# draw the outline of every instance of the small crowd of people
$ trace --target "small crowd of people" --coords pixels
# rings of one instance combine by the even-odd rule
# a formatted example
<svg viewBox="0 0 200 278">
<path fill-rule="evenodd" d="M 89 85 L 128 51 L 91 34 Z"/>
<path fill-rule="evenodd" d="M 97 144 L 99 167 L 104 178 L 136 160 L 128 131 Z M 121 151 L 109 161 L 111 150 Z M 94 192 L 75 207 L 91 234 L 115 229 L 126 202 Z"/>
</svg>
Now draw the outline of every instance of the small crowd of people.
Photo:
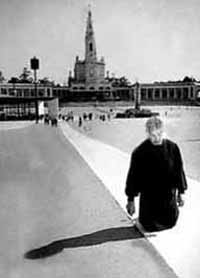
<svg viewBox="0 0 200 278">
<path fill-rule="evenodd" d="M 109 120 L 111 120 L 111 115 L 110 113 L 104 114 L 99 114 L 101 115 L 95 114 L 91 113 L 93 112 L 87 113 L 84 112 L 82 116 L 79 115 L 78 120 L 78 126 L 81 127 L 83 123 L 83 121 L 92 121 L 94 119 L 98 119 L 104 122 L 104 121 Z"/>
<path fill-rule="evenodd" d="M 62 119 L 64 121 L 68 121 L 66 122 L 71 121 L 73 122 L 74 120 L 74 115 L 73 111 L 69 111 L 68 113 L 63 115 L 61 114 L 59 114 L 59 119 Z"/>
<path fill-rule="evenodd" d="M 49 115 L 45 115 L 44 118 L 44 124 L 46 125 L 50 125 L 51 123 L 51 126 L 57 127 L 58 123 L 58 119 L 56 117 L 54 118 L 49 117 Z"/>
</svg>

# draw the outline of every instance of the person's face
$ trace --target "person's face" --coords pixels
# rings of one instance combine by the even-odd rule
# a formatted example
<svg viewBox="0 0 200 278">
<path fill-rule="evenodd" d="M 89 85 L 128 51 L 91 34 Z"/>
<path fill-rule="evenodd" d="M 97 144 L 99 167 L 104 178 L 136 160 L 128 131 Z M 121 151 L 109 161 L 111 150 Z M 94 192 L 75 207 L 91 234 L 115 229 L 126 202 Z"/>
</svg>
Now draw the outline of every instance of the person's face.
<svg viewBox="0 0 200 278">
<path fill-rule="evenodd" d="M 163 129 L 161 128 L 157 129 L 153 129 L 150 131 L 148 131 L 148 136 L 150 140 L 153 145 L 158 145 L 162 144 L 163 136 Z"/>
</svg>

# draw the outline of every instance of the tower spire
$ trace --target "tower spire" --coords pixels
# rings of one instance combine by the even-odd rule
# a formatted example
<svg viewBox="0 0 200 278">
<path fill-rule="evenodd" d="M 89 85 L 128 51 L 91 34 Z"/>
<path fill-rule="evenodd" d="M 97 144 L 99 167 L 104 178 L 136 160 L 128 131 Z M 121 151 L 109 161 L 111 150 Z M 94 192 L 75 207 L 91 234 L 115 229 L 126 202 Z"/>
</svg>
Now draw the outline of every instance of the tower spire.
<svg viewBox="0 0 200 278">
<path fill-rule="evenodd" d="M 92 15 L 91 11 L 90 6 L 89 6 L 87 22 L 86 32 L 85 39 L 85 60 L 88 61 L 96 61 L 97 57 L 96 56 L 96 46 L 94 34 L 92 22 Z"/>
</svg>

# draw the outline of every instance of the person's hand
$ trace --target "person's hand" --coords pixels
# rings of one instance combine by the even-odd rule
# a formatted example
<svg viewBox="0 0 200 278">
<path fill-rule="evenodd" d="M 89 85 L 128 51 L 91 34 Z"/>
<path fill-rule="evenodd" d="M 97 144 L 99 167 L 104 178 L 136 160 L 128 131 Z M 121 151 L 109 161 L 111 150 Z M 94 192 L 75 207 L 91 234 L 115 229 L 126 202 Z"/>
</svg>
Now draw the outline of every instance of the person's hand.
<svg viewBox="0 0 200 278">
<path fill-rule="evenodd" d="M 184 201 L 181 194 L 178 194 L 177 197 L 177 203 L 179 207 L 183 207 L 184 205 Z"/>
<path fill-rule="evenodd" d="M 134 201 L 128 201 L 127 205 L 126 206 L 127 212 L 132 216 L 135 212 L 135 205 Z"/>
</svg>

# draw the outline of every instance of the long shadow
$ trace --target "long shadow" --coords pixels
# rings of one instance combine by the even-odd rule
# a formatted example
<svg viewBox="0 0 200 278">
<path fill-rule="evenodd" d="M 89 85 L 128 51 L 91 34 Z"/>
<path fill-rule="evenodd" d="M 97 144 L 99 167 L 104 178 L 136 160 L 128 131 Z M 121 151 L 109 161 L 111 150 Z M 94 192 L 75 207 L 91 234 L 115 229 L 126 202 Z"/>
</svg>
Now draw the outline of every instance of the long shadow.
<svg viewBox="0 0 200 278">
<path fill-rule="evenodd" d="M 55 241 L 49 244 L 36 249 L 31 250 L 26 253 L 25 253 L 24 257 L 28 259 L 39 259 L 48 257 L 56 254 L 61 252 L 63 249 L 68 248 L 74 248 L 90 246 L 101 244 L 112 241 L 119 241 L 139 238 L 144 237 L 139 231 L 136 226 L 133 226 L 129 227 L 119 227 L 107 229 L 95 232 L 90 234 L 86 234 L 81 236 Z"/>
</svg>

